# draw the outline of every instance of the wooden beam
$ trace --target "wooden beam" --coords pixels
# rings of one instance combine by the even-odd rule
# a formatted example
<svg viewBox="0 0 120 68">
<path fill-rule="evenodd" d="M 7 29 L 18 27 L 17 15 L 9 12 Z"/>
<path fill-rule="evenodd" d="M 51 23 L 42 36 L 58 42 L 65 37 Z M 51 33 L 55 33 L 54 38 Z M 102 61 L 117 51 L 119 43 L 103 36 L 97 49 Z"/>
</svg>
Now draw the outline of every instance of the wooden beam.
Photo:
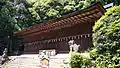
<svg viewBox="0 0 120 68">
<path fill-rule="evenodd" d="M 81 14 L 83 18 L 84 17 L 87 15 L 84 13 Z"/>
<path fill-rule="evenodd" d="M 84 22 L 88 21 L 83 18 L 80 19 L 83 20 Z"/>
<path fill-rule="evenodd" d="M 64 20 L 61 20 L 61 25 L 64 25 Z"/>
<path fill-rule="evenodd" d="M 92 19 L 88 17 L 85 17 L 85 18 L 88 22 L 92 22 Z"/>
<path fill-rule="evenodd" d="M 97 14 L 93 14 L 93 16 L 95 16 L 98 20 L 99 16 Z"/>
<path fill-rule="evenodd" d="M 91 18 L 92 21 L 96 21 L 98 19 L 92 15 L 87 16 L 90 18 Z"/>
<path fill-rule="evenodd" d="M 71 21 L 68 23 L 72 22 L 71 18 L 68 18 L 68 21 Z"/>
<path fill-rule="evenodd" d="M 79 22 L 77 23 L 81 23 L 85 21 L 81 19 L 76 20 L 81 22 Z"/>
<path fill-rule="evenodd" d="M 102 14 L 101 12 L 100 12 L 97 13 L 101 18 Z"/>
<path fill-rule="evenodd" d="M 87 12 L 84 14 L 89 15 L 90 15 L 90 12 Z"/>
<path fill-rule="evenodd" d="M 91 9 L 90 14 L 92 14 L 96 13 L 96 10 L 92 10 Z"/>
<path fill-rule="evenodd" d="M 80 14 L 78 15 L 76 16 L 80 18 L 83 16 Z"/>
</svg>

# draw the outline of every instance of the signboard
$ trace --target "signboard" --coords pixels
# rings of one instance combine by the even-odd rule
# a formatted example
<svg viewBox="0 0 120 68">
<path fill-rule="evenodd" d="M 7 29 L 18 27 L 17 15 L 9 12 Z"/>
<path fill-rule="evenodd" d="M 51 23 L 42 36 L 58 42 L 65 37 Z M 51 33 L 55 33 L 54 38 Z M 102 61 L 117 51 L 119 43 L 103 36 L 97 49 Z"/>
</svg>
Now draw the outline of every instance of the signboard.
<svg viewBox="0 0 120 68">
<path fill-rule="evenodd" d="M 39 50 L 39 54 L 41 66 L 41 68 L 48 68 L 49 66 L 49 57 L 51 56 L 55 56 L 56 53 L 55 50 Z"/>
<path fill-rule="evenodd" d="M 39 50 L 39 55 L 42 55 L 43 51 L 45 55 L 50 56 L 55 56 L 56 55 L 56 51 L 53 49 L 51 50 Z"/>
</svg>

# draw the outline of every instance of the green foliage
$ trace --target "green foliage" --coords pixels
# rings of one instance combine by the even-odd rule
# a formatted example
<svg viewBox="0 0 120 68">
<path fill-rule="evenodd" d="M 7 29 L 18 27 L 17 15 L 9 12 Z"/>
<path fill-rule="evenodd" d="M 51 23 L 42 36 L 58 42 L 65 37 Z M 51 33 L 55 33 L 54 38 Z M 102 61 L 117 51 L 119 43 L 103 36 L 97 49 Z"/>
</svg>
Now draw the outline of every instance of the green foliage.
<svg viewBox="0 0 120 68">
<path fill-rule="evenodd" d="M 70 64 L 71 68 L 91 68 L 92 67 L 92 63 L 90 57 L 88 53 L 81 54 L 79 53 L 72 53 L 71 56 L 70 60 Z"/>
<path fill-rule="evenodd" d="M 103 5 L 106 5 L 113 2 L 113 0 L 100 0 Z"/>
<path fill-rule="evenodd" d="M 15 27 L 15 31 L 21 30 L 25 28 L 27 28 L 36 24 L 36 21 L 35 20 L 29 12 L 28 9 L 29 5 L 30 6 L 28 2 L 25 0 L 8 0 L 7 2 L 8 6 L 14 10 L 13 12 L 13 16 L 16 20 L 15 26 L 13 27 Z"/>
<path fill-rule="evenodd" d="M 28 8 L 29 12 L 33 15 L 33 19 L 34 17 L 35 19 L 38 23 L 43 22 L 45 22 L 51 19 L 60 17 L 71 12 L 84 9 L 91 5 L 91 4 L 96 2 L 96 0 L 87 0 L 83 1 L 79 0 L 27 0 L 31 5 L 32 6 Z"/>
<path fill-rule="evenodd" d="M 0 6 L 2 9 L 1 5 L 7 5 L 7 8 L 10 8 L 10 15 L 12 12 L 12 18 L 15 18 L 10 20 L 14 20 L 15 23 L 11 23 L 13 24 L 15 28 L 14 30 L 16 31 L 21 30 L 25 28 L 27 28 L 31 26 L 36 25 L 40 23 L 46 22 L 51 19 L 58 18 L 62 16 L 71 12 L 84 9 L 91 5 L 91 4 L 96 2 L 96 0 L 87 0 L 83 1 L 79 0 L 0 0 Z"/>
<path fill-rule="evenodd" d="M 11 12 L 10 15 L 12 12 L 12 17 L 15 19 L 12 19 L 16 22 L 11 24 L 14 24 L 15 29 L 14 30 L 16 31 L 21 30 L 25 28 L 27 28 L 31 26 L 36 25 L 40 23 L 46 22 L 51 19 L 58 18 L 64 15 L 72 12 L 75 11 L 84 9 L 91 5 L 91 4 L 96 2 L 96 0 L 87 0 L 83 1 L 79 0 L 1 0 L 0 3 L 0 5 L 4 5 L 4 4 L 8 6 L 8 8 L 13 9 L 9 11 Z"/>
<path fill-rule="evenodd" d="M 12 17 L 12 9 L 7 7 L 9 6 L 6 5 L 6 2 L 3 3 L 5 4 L 1 6 L 0 11 L 0 35 L 1 41 L 3 45 L 7 45 L 8 43 L 7 44 L 8 38 L 8 36 L 12 36 L 13 34 L 14 24 L 12 23 L 16 23 L 15 18 Z"/>
<path fill-rule="evenodd" d="M 16 31 L 17 30 L 15 24 L 16 26 L 17 20 L 15 17 L 16 16 L 15 13 L 15 9 L 12 7 L 10 5 L 8 0 L 5 0 L 1 2 L 0 3 L 2 3 L 2 5 L 0 5 L 0 46 L 5 47 L 9 48 L 8 49 L 8 52 L 11 52 L 12 50 L 12 46 L 14 46 L 13 43 L 14 42 L 18 41 L 16 40 L 13 41 L 14 31 Z"/>
<path fill-rule="evenodd" d="M 100 0 L 103 5 L 106 5 L 112 3 L 115 5 L 119 5 L 120 4 L 120 0 Z"/>
<path fill-rule="evenodd" d="M 94 49 L 89 53 L 91 53 L 91 57 L 96 61 L 97 65 L 96 64 L 97 68 L 119 68 L 120 66 L 120 6 L 116 6 L 112 8 L 107 11 L 104 16 L 101 17 L 103 18 L 101 18 L 96 22 L 94 27 L 93 28 L 93 41 Z"/>
</svg>

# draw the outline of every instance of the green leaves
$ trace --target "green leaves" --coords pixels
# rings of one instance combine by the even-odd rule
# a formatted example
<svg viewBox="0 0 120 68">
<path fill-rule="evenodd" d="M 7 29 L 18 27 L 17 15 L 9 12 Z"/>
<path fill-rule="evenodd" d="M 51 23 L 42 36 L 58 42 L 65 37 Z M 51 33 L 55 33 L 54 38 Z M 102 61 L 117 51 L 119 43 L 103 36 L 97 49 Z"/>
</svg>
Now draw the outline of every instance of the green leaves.
<svg viewBox="0 0 120 68">
<path fill-rule="evenodd" d="M 34 19 L 40 22 L 38 23 L 44 22 L 44 20 L 48 20 L 47 21 L 51 19 L 58 18 L 62 16 L 71 12 L 84 9 L 91 5 L 93 3 L 97 1 L 93 0 L 92 1 L 90 0 L 80 1 L 82 0 L 34 0 L 36 1 L 31 0 L 27 0 L 31 5 L 32 6 L 28 8 L 29 12 L 31 13 L 33 18 L 36 18 Z"/>
<path fill-rule="evenodd" d="M 12 52 L 13 49 L 15 49 L 19 48 L 20 44 L 17 45 L 18 41 L 17 43 L 18 39 L 13 39 L 14 37 L 14 32 L 20 28 L 17 29 L 16 27 L 20 27 L 18 26 L 18 20 L 17 19 L 23 19 L 23 15 L 22 17 L 20 17 L 22 14 L 23 13 L 22 11 L 20 15 L 19 16 L 18 13 L 17 12 L 21 10 L 19 8 L 19 10 L 14 7 L 16 6 L 12 7 L 11 8 L 12 4 L 10 4 L 9 0 L 5 1 L 5 4 L 0 7 L 0 43 L 1 45 L 0 46 L 8 48 L 8 51 L 9 53 Z M 19 20 L 20 23 L 21 20 Z M 17 44 L 12 44 L 15 43 Z"/>
<path fill-rule="evenodd" d="M 8 15 L 6 16 L 11 16 L 8 14 L 11 14 L 12 18 L 15 18 L 13 19 L 8 18 L 11 19 L 8 21 L 12 21 L 14 20 L 15 31 L 21 30 L 28 27 L 39 24 L 40 23 L 46 22 L 51 19 L 58 18 L 64 15 L 78 10 L 82 10 L 82 9 L 86 8 L 91 5 L 91 4 L 97 2 L 94 0 L 87 0 L 83 1 L 79 0 L 9 0 L 5 1 L 4 0 L 0 1 L 0 3 L 4 5 L 4 4 L 7 5 L 8 9 L 10 8 L 10 10 L 3 11 L 4 12 L 5 15 L 2 16 Z M 5 14 L 7 12 L 9 12 L 10 11 L 10 13 Z M 1 8 L 5 6 L 3 6 L 1 7 L 0 5 Z"/>
<path fill-rule="evenodd" d="M 119 48 L 120 42 L 119 43 L 120 39 L 120 17 L 119 19 L 120 15 L 120 6 L 115 6 L 117 7 L 114 7 L 110 9 L 106 12 L 104 16 L 103 16 L 96 22 L 94 27 L 93 28 L 93 43 L 94 47 L 92 51 L 91 49 L 91 53 L 90 51 L 92 57 L 93 57 L 94 60 L 95 58 L 97 65 L 97 67 L 104 68 L 115 68 L 119 66 L 120 62 L 120 60 L 118 59 L 120 56 L 120 52 L 119 54 L 120 46 Z"/>
<path fill-rule="evenodd" d="M 70 64 L 71 68 L 91 68 L 92 66 L 91 58 L 90 57 L 89 53 L 80 53 L 82 54 L 78 53 L 72 53 L 71 56 L 70 60 Z"/>
</svg>

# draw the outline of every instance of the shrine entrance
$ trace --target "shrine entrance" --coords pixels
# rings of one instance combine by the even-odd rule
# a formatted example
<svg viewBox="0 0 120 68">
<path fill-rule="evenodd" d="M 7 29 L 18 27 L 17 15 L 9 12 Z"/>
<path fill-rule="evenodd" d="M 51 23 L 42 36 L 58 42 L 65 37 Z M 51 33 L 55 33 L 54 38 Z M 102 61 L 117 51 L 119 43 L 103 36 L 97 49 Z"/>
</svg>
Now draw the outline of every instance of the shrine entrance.
<svg viewBox="0 0 120 68">
<path fill-rule="evenodd" d="M 80 44 L 80 48 L 81 52 L 85 50 L 90 46 L 91 46 L 92 40 L 91 41 L 92 35 L 92 28 L 95 23 L 95 21 L 96 21 L 103 15 L 105 11 L 101 4 L 99 2 L 85 9 L 80 11 L 76 11 L 67 15 L 65 15 L 61 17 L 56 19 L 50 20 L 49 21 L 45 23 L 41 23 L 40 25 L 31 27 L 23 30 L 16 33 L 15 35 L 19 36 L 23 36 L 24 38 L 24 53 L 31 53 L 31 54 L 35 53 L 39 53 L 39 50 L 44 50 L 55 49 L 57 53 L 67 53 L 69 52 L 69 48 L 68 41 L 73 40 L 78 44 Z"/>
</svg>

